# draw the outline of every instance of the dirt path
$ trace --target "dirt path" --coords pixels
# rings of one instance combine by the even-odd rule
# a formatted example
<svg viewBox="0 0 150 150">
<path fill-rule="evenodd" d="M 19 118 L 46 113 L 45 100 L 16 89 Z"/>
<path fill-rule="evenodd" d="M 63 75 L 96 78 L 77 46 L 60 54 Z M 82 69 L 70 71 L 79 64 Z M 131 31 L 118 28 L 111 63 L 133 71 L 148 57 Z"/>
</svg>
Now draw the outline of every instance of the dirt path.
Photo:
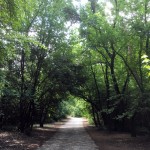
<svg viewBox="0 0 150 150">
<path fill-rule="evenodd" d="M 0 150 L 98 150 L 98 149 L 95 145 L 95 142 L 99 149 L 99 150 L 150 150 L 150 136 L 138 136 L 135 138 L 133 138 L 127 133 L 112 132 L 110 133 L 106 131 L 102 131 L 97 129 L 96 127 L 89 125 L 86 119 L 77 118 L 75 119 L 72 118 L 69 122 L 68 120 L 70 119 L 66 119 L 50 124 L 45 124 L 43 129 L 37 126 L 36 128 L 35 126 L 30 137 L 27 136 L 18 132 L 19 131 L 1 131 L 0 129 Z M 82 122 L 84 122 L 84 129 Z M 87 130 L 88 134 L 84 131 Z M 90 139 L 93 138 L 94 142 Z M 40 148 L 38 147 L 43 146 Z"/>
<path fill-rule="evenodd" d="M 71 118 L 70 120 L 60 127 L 59 131 L 49 140 L 46 142 L 45 143 L 42 147 L 38 148 L 38 150 L 98 150 L 98 148 L 95 144 L 94 142 L 89 135 L 88 135 L 83 126 L 83 119 L 81 118 Z"/>
</svg>

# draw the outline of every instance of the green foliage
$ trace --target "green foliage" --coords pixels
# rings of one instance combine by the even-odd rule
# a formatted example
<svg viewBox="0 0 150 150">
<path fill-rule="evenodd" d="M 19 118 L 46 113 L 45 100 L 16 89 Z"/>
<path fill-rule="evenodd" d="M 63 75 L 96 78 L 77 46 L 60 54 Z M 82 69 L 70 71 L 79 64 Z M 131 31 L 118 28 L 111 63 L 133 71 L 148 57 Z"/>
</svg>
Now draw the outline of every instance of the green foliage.
<svg viewBox="0 0 150 150">
<path fill-rule="evenodd" d="M 83 117 L 87 116 L 88 109 L 86 108 L 87 104 L 86 102 L 79 98 L 76 98 L 72 96 L 69 96 L 67 100 L 63 101 L 62 105 L 63 103 L 64 113 L 65 111 L 68 116 L 77 117 Z"/>
<path fill-rule="evenodd" d="M 143 55 L 142 58 L 141 56 L 142 62 L 144 66 L 143 66 L 146 70 L 147 68 L 148 73 L 149 74 L 147 74 L 149 78 L 150 74 L 150 60 L 147 55 Z"/>
<path fill-rule="evenodd" d="M 89 1 L 85 6 L 81 6 L 79 10 L 76 10 L 71 1 L 67 0 L 52 1 L 48 0 L 29 0 L 25 2 L 20 0 L 6 0 L 0 2 L 1 13 L 0 14 L 0 106 L 0 115 L 3 114 L 5 124 L 9 123 L 19 124 L 19 128 L 22 132 L 27 128 L 32 128 L 33 123 L 38 122 L 41 126 L 46 121 L 53 120 L 57 120 L 68 115 L 80 117 L 86 117 L 97 126 L 112 129 L 118 129 L 127 128 L 128 120 L 139 126 L 141 125 L 149 127 L 148 122 L 150 119 L 148 106 L 150 106 L 149 93 L 150 88 L 149 83 L 150 70 L 149 33 L 149 14 L 150 16 L 149 2 L 143 0 L 139 1 L 133 0 L 125 1 L 121 0 L 109 2 L 93 1 Z M 72 30 L 66 24 L 72 24 L 79 22 L 80 27 Z M 137 123 L 136 120 L 142 120 Z"/>
</svg>

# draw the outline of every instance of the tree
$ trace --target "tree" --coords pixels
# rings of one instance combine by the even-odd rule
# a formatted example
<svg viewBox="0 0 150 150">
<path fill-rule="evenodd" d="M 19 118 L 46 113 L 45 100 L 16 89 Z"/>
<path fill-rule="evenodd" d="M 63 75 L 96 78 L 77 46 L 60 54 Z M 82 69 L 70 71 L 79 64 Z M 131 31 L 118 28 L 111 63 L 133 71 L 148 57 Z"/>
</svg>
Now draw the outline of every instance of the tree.
<svg viewBox="0 0 150 150">
<path fill-rule="evenodd" d="M 100 66 L 104 75 L 104 83 L 106 87 L 105 91 L 106 91 L 107 98 L 105 99 L 106 103 L 102 104 L 99 108 L 105 108 L 100 112 L 104 118 L 107 126 L 109 117 L 110 114 L 113 122 L 114 122 L 111 126 L 117 129 L 124 128 L 125 124 L 124 120 L 129 117 L 133 121 L 138 116 L 137 114 L 143 113 L 138 111 L 141 107 L 141 103 L 143 100 L 143 95 L 145 95 L 145 89 L 147 86 L 148 81 L 144 78 L 145 74 L 142 65 L 141 57 L 143 52 L 144 46 L 149 44 L 144 44 L 147 40 L 147 34 L 145 34 L 147 23 L 147 18 L 148 12 L 147 5 L 148 5 L 147 1 L 142 1 L 137 3 L 134 1 L 121 1 L 117 0 L 111 3 L 111 9 L 109 13 L 106 12 L 103 4 L 97 1 L 97 7 L 101 8 L 95 12 L 88 5 L 81 10 L 81 26 L 80 33 L 86 44 L 85 49 L 89 51 L 95 51 L 99 57 L 93 55 L 92 59 L 97 59 L 97 62 L 102 62 Z M 137 95 L 137 93 L 132 91 L 137 90 L 136 86 L 138 86 L 138 90 L 140 91 L 139 98 L 136 98 L 132 95 Z M 127 97 L 131 97 L 132 101 L 127 101 Z M 143 30 L 142 23 L 146 23 L 146 24 Z M 141 21 L 138 19 L 140 18 L 144 19 Z M 120 74 L 120 72 L 124 72 L 124 74 Z M 139 11 L 136 10 L 140 7 Z M 132 124 L 137 124 L 136 122 Z"/>
</svg>

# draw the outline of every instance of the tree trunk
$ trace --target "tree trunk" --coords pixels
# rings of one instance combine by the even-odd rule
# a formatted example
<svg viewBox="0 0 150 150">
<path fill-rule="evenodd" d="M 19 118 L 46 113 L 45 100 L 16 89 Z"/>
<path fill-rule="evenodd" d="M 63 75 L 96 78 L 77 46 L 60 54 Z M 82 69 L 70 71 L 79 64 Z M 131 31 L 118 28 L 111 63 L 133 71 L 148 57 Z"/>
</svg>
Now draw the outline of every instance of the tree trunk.
<svg viewBox="0 0 150 150">
<path fill-rule="evenodd" d="M 135 114 L 134 114 L 131 119 L 131 135 L 132 137 L 136 137 L 136 125 L 135 118 Z"/>
<path fill-rule="evenodd" d="M 114 52 L 111 58 L 111 63 L 110 67 L 111 75 L 113 83 L 114 88 L 117 95 L 121 94 L 120 93 L 120 92 L 118 84 L 115 73 L 114 68 L 114 66 L 115 54 Z"/>
<path fill-rule="evenodd" d="M 47 114 L 43 112 L 42 113 L 40 119 L 40 127 L 43 128 L 46 117 Z"/>
<path fill-rule="evenodd" d="M 95 110 L 93 105 L 91 103 L 92 110 L 93 120 L 96 127 L 98 127 L 98 125 L 95 115 Z"/>
<path fill-rule="evenodd" d="M 21 87 L 20 92 L 21 90 L 20 97 L 20 121 L 18 129 L 23 133 L 24 132 L 25 124 L 24 125 L 25 121 L 24 114 L 24 109 L 23 104 L 25 100 L 24 97 L 24 56 L 25 58 L 24 50 L 22 50 L 21 57 L 21 62 L 20 60 L 21 66 L 21 71 L 20 69 L 21 75 Z"/>
</svg>

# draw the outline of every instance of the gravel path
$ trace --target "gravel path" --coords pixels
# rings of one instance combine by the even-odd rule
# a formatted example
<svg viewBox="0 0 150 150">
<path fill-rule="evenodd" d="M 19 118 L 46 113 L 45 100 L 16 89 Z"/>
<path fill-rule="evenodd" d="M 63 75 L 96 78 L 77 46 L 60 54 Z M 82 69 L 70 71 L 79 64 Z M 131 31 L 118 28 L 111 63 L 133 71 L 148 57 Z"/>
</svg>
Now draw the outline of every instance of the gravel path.
<svg viewBox="0 0 150 150">
<path fill-rule="evenodd" d="M 94 142 L 89 135 L 88 135 L 83 126 L 83 119 L 81 118 L 71 118 L 67 123 L 61 126 L 59 130 L 51 139 L 46 142 L 45 143 L 42 147 L 38 148 L 38 150 L 98 150 L 98 148 L 95 144 Z"/>
</svg>

